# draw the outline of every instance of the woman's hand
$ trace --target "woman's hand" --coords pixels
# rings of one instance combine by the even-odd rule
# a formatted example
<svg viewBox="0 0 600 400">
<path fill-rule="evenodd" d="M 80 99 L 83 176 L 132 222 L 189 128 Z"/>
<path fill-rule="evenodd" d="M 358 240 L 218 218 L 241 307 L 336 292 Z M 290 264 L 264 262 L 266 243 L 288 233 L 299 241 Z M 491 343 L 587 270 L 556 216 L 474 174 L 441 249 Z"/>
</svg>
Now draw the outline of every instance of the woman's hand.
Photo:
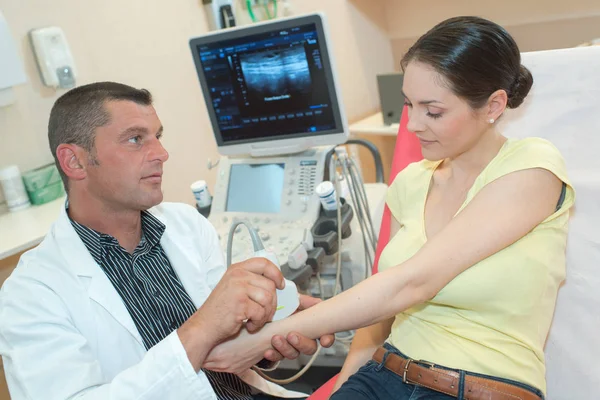
<svg viewBox="0 0 600 400">
<path fill-rule="evenodd" d="M 249 333 L 244 327 L 238 335 L 218 345 L 211 350 L 204 362 L 202 368 L 219 372 L 227 372 L 236 374 L 240 374 L 246 371 L 260 361 L 267 350 L 272 349 L 271 344 L 271 336 L 264 328 L 255 333 Z"/>
<path fill-rule="evenodd" d="M 290 359 L 295 359 L 300 355 L 312 355 L 318 350 L 317 342 L 297 332 L 291 332 L 286 335 L 277 335 L 273 336 L 271 343 L 274 349 L 270 349 L 265 352 L 264 358 L 272 362 L 278 362 L 285 358 Z M 296 313 L 309 308 L 321 302 L 321 299 L 311 297 L 306 295 L 299 294 L 300 305 Z M 335 341 L 335 337 L 332 333 L 321 337 L 319 341 L 322 347 L 327 348 L 331 347 Z"/>
<path fill-rule="evenodd" d="M 284 358 L 295 359 L 301 354 L 312 355 L 317 349 L 317 342 L 296 332 L 292 332 L 286 335 L 272 335 L 278 331 L 277 327 L 278 323 L 274 322 L 266 325 L 258 331 L 251 333 L 243 327 L 238 335 L 232 337 L 213 348 L 205 360 L 201 368 L 222 372 L 241 373 L 258 363 L 263 357 L 271 361 L 278 361 Z M 307 309 L 321 301 L 301 294 L 299 311 Z M 334 335 L 325 335 L 319 339 L 323 347 L 330 347 L 334 342 Z"/>
</svg>

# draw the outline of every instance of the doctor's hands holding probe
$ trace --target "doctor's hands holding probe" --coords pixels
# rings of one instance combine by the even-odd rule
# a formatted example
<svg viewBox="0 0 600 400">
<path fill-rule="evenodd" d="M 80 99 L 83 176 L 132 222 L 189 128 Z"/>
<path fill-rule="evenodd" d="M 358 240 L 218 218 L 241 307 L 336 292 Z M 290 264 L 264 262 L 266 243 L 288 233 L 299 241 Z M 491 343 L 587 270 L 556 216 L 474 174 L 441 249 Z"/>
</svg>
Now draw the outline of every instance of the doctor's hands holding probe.
<svg viewBox="0 0 600 400">
<path fill-rule="evenodd" d="M 234 340 L 242 328 L 248 332 L 256 332 L 272 319 L 277 307 L 276 289 L 283 289 L 284 279 L 279 269 L 265 258 L 252 258 L 233 265 L 226 272 L 202 307 L 178 329 L 178 334 L 190 360 L 196 371 L 208 365 L 202 365 L 209 350 L 221 343 Z M 238 359 L 237 354 L 229 354 L 233 358 L 227 361 L 238 366 L 237 372 L 240 373 L 249 368 L 262 358 L 275 362 L 284 358 L 295 359 L 300 353 L 311 355 L 316 351 L 317 345 L 315 341 L 297 333 L 291 332 L 284 337 L 279 334 L 272 337 L 270 343 L 271 348 L 267 348 L 256 361 L 250 362 L 246 359 Z M 321 301 L 301 294 L 300 301 L 300 308 L 305 309 Z M 325 335 L 320 340 L 321 346 L 328 347 L 334 343 L 334 335 Z M 197 332 L 204 332 L 200 336 Z"/>
</svg>

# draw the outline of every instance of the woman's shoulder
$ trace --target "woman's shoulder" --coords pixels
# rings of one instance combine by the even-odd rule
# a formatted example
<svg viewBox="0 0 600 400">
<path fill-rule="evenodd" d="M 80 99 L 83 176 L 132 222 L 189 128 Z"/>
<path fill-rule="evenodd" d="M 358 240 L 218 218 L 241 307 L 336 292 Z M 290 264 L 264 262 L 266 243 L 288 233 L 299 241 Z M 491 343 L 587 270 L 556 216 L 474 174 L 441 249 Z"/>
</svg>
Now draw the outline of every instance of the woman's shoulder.
<svg viewBox="0 0 600 400">
<path fill-rule="evenodd" d="M 439 162 L 434 162 L 426 160 L 422 160 L 408 165 L 399 172 L 394 179 L 388 190 L 386 198 L 386 202 L 396 219 L 401 220 L 401 213 L 406 211 L 405 204 L 416 204 L 416 200 L 428 184 L 430 178 L 433 170 Z"/>
<path fill-rule="evenodd" d="M 562 155 L 555 145 L 545 139 L 534 137 L 519 139 L 510 138 L 503 147 L 498 155 L 490 164 L 487 169 L 487 175 L 492 180 L 506 174 L 517 171 L 533 168 L 541 168 L 549 170 L 559 177 L 563 181 L 568 182 L 565 163 Z"/>
<path fill-rule="evenodd" d="M 553 143 L 545 139 L 537 137 L 528 137 L 530 138 L 516 139 L 508 139 L 505 148 L 502 152 L 500 159 L 503 160 L 517 160 L 522 158 L 531 159 L 541 158 L 546 160 L 551 159 L 562 160 L 562 156 L 560 152 Z"/>
<path fill-rule="evenodd" d="M 403 183 L 401 182 L 413 182 L 422 178 L 428 177 L 431 173 L 436 167 L 439 161 L 432 161 L 424 159 L 423 160 L 409 164 L 403 170 L 398 173 L 392 183 L 392 185 L 398 185 Z"/>
</svg>

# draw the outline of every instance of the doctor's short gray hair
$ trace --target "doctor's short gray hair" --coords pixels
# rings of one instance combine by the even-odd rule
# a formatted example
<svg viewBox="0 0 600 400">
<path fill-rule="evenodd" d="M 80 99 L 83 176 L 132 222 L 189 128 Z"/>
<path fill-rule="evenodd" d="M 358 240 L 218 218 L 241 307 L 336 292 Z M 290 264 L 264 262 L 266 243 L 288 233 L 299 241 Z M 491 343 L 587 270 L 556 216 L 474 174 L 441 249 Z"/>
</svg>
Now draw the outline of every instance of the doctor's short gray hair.
<svg viewBox="0 0 600 400">
<path fill-rule="evenodd" d="M 57 147 L 61 144 L 76 144 L 90 153 L 91 161 L 95 162 L 94 152 L 95 134 L 96 128 L 106 125 L 110 122 L 110 115 L 103 105 L 108 101 L 116 101 L 120 100 L 131 101 L 141 105 L 152 105 L 152 96 L 149 91 L 114 82 L 99 82 L 78 87 L 67 92 L 58 99 L 53 106 L 49 116 L 48 132 L 49 146 L 66 190 L 68 191 L 68 180 L 61 167 L 57 157 Z"/>
</svg>

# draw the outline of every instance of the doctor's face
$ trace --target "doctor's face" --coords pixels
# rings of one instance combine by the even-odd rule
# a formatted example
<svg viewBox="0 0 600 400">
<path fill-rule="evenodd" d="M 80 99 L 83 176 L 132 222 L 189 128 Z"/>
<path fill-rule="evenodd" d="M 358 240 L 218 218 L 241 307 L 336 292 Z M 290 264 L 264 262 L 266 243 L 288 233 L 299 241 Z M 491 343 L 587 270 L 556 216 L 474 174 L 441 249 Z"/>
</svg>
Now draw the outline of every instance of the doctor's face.
<svg viewBox="0 0 600 400">
<path fill-rule="evenodd" d="M 479 141 L 489 128 L 484 111 L 475 110 L 464 100 L 455 95 L 448 87 L 443 77 L 430 66 L 416 61 L 411 61 L 407 66 L 404 73 L 403 90 L 408 108 L 408 130 L 416 135 L 420 142 L 424 158 L 431 160 L 439 160 L 447 158 L 454 158 L 471 149 Z"/>
<path fill-rule="evenodd" d="M 161 187 L 164 162 L 168 160 L 168 154 L 160 141 L 163 129 L 154 107 L 142 105 L 129 101 L 108 101 L 104 106 L 110 116 L 110 123 L 96 129 L 95 144 L 90 165 L 87 169 L 87 191 L 111 208 L 121 209 L 144 210 L 160 203 L 163 198 Z"/>
</svg>

